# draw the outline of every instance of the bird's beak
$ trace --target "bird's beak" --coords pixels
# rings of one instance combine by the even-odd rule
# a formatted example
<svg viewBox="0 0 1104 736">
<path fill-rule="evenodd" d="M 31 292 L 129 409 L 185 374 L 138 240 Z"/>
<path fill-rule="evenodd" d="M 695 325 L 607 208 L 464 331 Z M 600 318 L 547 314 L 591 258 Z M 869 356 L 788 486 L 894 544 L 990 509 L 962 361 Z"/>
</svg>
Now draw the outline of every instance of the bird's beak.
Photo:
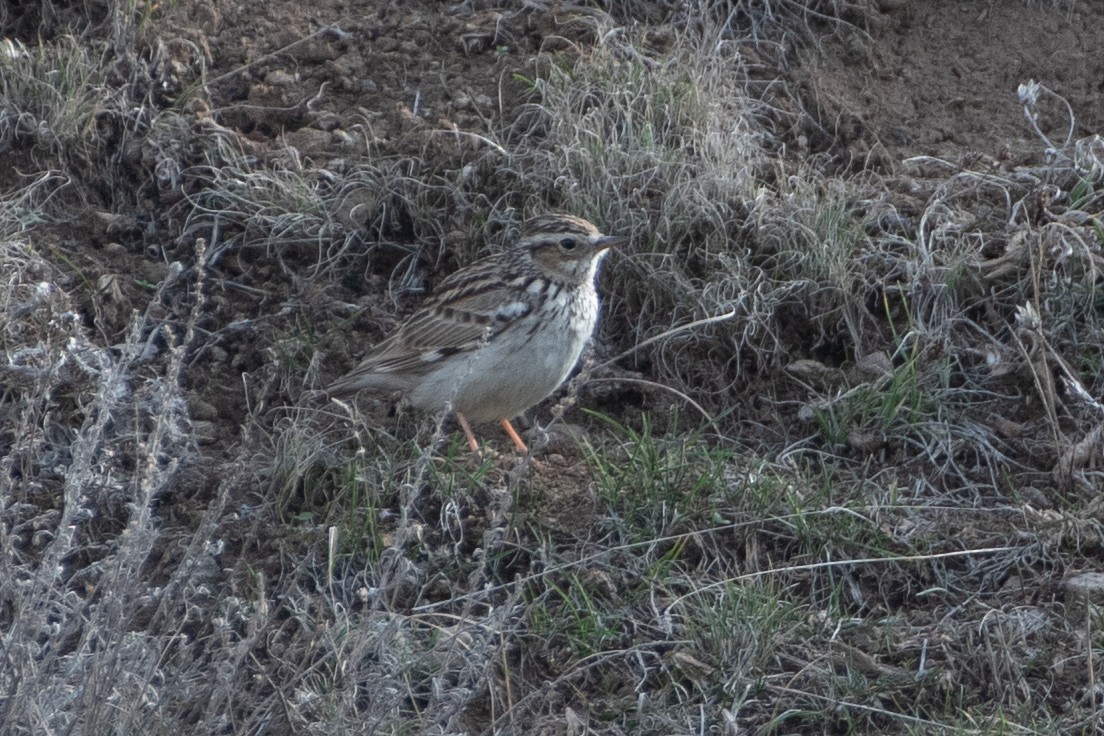
<svg viewBox="0 0 1104 736">
<path fill-rule="evenodd" d="M 615 248 L 629 242 L 630 238 L 626 236 L 610 236 L 604 235 L 596 238 L 594 245 L 595 249 L 602 250 L 609 248 Z"/>
</svg>

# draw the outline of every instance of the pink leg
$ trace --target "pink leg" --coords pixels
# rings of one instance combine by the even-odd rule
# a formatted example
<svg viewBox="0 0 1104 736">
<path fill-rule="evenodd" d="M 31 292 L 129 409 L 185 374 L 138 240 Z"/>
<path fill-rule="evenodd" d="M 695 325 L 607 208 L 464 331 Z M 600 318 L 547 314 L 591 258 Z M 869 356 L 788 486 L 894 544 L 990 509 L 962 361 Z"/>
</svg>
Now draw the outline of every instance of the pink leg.
<svg viewBox="0 0 1104 736">
<path fill-rule="evenodd" d="M 479 444 L 471 428 L 469 423 L 462 413 L 456 411 L 456 416 L 467 438 L 470 449 L 474 452 L 479 453 Z"/>
<path fill-rule="evenodd" d="M 514 443 L 519 453 L 524 454 L 528 454 L 528 448 L 522 439 L 513 427 L 508 419 L 502 419 L 501 424 L 503 428 Z"/>
</svg>

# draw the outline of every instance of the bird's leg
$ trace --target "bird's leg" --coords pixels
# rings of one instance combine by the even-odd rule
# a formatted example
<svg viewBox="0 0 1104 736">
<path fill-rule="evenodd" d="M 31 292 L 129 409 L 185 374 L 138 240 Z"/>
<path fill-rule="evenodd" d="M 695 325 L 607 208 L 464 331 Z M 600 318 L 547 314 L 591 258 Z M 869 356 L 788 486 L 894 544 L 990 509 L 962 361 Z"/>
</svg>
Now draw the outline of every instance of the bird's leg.
<svg viewBox="0 0 1104 736">
<path fill-rule="evenodd" d="M 503 428 L 514 443 L 519 453 L 524 454 L 528 454 L 528 449 L 526 445 L 512 425 L 509 420 L 504 418 L 500 421 Z"/>
<path fill-rule="evenodd" d="M 467 438 L 470 449 L 476 453 L 481 454 L 478 442 L 474 434 L 466 417 L 461 412 L 456 412 L 456 416 Z"/>
</svg>

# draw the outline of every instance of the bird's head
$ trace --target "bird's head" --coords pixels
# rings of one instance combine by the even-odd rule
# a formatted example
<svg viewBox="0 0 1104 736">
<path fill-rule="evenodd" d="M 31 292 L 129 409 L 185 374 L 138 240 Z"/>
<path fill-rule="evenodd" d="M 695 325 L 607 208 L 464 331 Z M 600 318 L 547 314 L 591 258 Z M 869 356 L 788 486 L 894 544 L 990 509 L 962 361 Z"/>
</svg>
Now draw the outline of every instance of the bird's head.
<svg viewBox="0 0 1104 736">
<path fill-rule="evenodd" d="M 529 253 L 535 265 L 549 278 L 557 281 L 581 284 L 593 279 L 601 260 L 611 247 L 619 246 L 628 241 L 628 237 L 603 235 L 596 226 L 586 220 L 569 215 L 558 214 L 535 217 L 526 222 L 519 248 Z"/>
</svg>

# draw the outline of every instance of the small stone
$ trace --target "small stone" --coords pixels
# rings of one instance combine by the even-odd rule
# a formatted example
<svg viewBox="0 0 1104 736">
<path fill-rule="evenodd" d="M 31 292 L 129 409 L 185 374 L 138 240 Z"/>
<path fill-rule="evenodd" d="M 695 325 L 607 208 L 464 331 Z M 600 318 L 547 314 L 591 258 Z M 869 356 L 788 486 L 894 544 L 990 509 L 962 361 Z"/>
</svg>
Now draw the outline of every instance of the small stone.
<svg viewBox="0 0 1104 736">
<path fill-rule="evenodd" d="M 894 372 L 894 367 L 891 359 L 883 350 L 865 355 L 858 360 L 850 372 L 849 378 L 855 383 L 870 382 L 892 376 Z"/>
<path fill-rule="evenodd" d="M 214 420 L 218 418 L 218 410 L 213 404 L 195 396 L 191 396 L 188 402 L 190 414 L 195 420 L 208 421 Z"/>
<path fill-rule="evenodd" d="M 1064 586 L 1070 593 L 1087 597 L 1098 602 L 1104 601 L 1104 573 L 1094 572 L 1087 572 L 1070 578 L 1065 581 Z"/>
<path fill-rule="evenodd" d="M 215 423 L 207 421 L 193 421 L 192 425 L 198 444 L 203 445 L 209 445 L 213 444 L 217 441 L 218 437 L 217 427 Z"/>
</svg>

